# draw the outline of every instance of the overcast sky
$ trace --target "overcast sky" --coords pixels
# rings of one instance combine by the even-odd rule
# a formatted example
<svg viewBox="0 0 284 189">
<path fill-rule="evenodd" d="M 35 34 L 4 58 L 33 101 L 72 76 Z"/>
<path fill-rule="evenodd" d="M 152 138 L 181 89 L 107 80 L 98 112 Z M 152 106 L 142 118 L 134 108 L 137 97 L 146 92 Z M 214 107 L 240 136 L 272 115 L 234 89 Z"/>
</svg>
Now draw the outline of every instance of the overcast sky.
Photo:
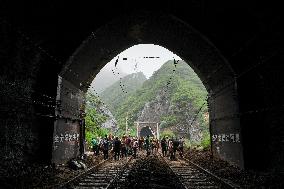
<svg viewBox="0 0 284 189">
<path fill-rule="evenodd" d="M 180 60 L 181 58 L 174 54 L 170 51 L 163 47 L 157 45 L 151 44 L 139 44 L 141 45 L 137 45 L 133 46 L 122 52 L 117 56 L 112 59 L 105 67 L 111 68 L 111 69 L 115 68 L 115 63 L 118 58 L 118 60 L 117 67 L 121 70 L 126 73 L 143 72 L 146 77 L 148 78 L 152 75 L 154 71 L 158 70 L 162 65 L 164 63 L 169 60 L 173 60 L 175 58 L 176 60 Z M 156 57 L 154 58 L 144 58 L 146 57 Z M 126 60 L 122 59 L 124 58 L 128 58 Z"/>
</svg>

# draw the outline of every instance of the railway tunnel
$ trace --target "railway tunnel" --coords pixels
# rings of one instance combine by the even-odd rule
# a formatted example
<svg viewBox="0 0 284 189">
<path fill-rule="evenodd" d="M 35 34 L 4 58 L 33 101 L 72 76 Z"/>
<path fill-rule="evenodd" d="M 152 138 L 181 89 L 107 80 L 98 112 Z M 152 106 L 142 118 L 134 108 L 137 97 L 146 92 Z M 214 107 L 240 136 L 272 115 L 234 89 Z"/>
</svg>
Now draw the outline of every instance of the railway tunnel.
<svg viewBox="0 0 284 189">
<path fill-rule="evenodd" d="M 83 99 L 83 95 L 89 87 L 94 78 L 96 73 L 107 63 L 121 51 L 138 43 L 153 43 L 168 47 L 179 55 L 188 62 L 192 62 L 192 66 L 198 74 L 209 92 L 209 110 L 212 136 L 217 135 L 216 143 L 213 143 L 214 154 L 243 167 L 243 159 L 238 112 L 237 92 L 236 83 L 233 70 L 222 55 L 218 51 L 207 39 L 191 28 L 181 22 L 176 18 L 163 15 L 149 14 L 141 13 L 141 14 L 119 18 L 101 28 L 97 32 L 93 32 L 82 44 L 71 57 L 59 75 L 58 95 L 57 100 L 63 108 L 57 115 L 61 117 L 56 121 L 55 129 L 60 129 L 68 127 L 65 122 L 60 120 L 61 119 L 71 118 L 76 119 L 76 115 L 79 115 L 79 107 L 84 104 L 79 99 Z M 60 150 L 55 159 L 59 158 L 65 152 Z M 172 48 L 170 44 L 176 44 Z M 68 150 L 72 154 L 72 149 Z"/>
<path fill-rule="evenodd" d="M 95 8 L 86 4 L 79 5 L 48 2 L 30 4 L 25 2 L 16 6 L 6 3 L 1 10 L 1 104 L 1 150 L 1 167 L 16 170 L 17 165 L 23 163 L 30 164 L 35 161 L 56 161 L 61 162 L 79 154 L 83 138 L 82 119 L 80 109 L 84 107 L 83 96 L 95 76 L 103 66 L 119 53 L 134 45 L 142 43 L 153 43 L 165 47 L 178 55 L 190 65 L 201 79 L 209 94 L 210 133 L 214 156 L 219 157 L 242 168 L 261 170 L 274 169 L 283 171 L 283 102 L 282 98 L 283 86 L 282 66 L 283 56 L 283 32 L 280 28 L 282 19 L 276 5 L 270 4 L 238 3 L 234 4 L 190 1 L 190 6 L 172 1 L 152 3 L 148 5 L 143 3 L 136 5 L 129 1 L 117 2 L 110 8 L 106 2 L 101 2 Z M 54 152 L 55 133 L 67 127 L 74 140 L 67 151 Z"/>
<path fill-rule="evenodd" d="M 153 133 L 152 132 L 149 127 L 143 127 L 140 132 L 140 136 L 145 137 L 149 135 L 150 137 L 154 137 Z"/>
</svg>

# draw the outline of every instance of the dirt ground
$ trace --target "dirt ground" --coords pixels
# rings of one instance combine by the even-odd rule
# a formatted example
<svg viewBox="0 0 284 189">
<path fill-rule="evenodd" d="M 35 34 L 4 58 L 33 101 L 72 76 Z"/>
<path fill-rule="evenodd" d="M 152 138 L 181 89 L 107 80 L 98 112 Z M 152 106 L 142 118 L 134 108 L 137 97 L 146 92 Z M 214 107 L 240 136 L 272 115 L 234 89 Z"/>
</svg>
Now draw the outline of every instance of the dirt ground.
<svg viewBox="0 0 284 189">
<path fill-rule="evenodd" d="M 136 189 L 143 188 L 153 188 L 157 189 L 161 188 L 166 189 L 171 189 L 173 188 L 178 189 L 182 189 L 183 188 L 174 174 L 165 162 L 160 161 L 157 157 L 150 155 L 150 156 L 140 159 L 137 160 L 134 164 L 126 180 L 127 185 L 126 188 Z"/>
<path fill-rule="evenodd" d="M 219 159 L 213 158 L 209 150 L 205 151 L 195 150 L 188 150 L 185 155 L 186 158 L 194 162 L 218 176 L 222 178 L 227 179 L 232 181 L 243 188 L 284 188 L 284 174 L 273 172 L 272 171 L 268 172 L 255 172 L 251 170 L 242 170 L 226 162 Z"/>
<path fill-rule="evenodd" d="M 22 166 L 19 171 L 19 175 L 8 175 L 7 173 L 5 177 L 0 178 L 1 188 L 13 189 L 38 188 L 56 188 L 57 184 L 63 183 L 84 171 L 84 169 L 80 169 L 76 170 L 70 168 L 69 166 L 65 165 L 56 166 L 39 164 L 35 164 L 28 167 Z M 87 169 L 98 164 L 98 163 L 102 161 L 102 156 L 95 157 L 91 154 L 84 160 L 81 161 L 87 165 Z"/>
</svg>

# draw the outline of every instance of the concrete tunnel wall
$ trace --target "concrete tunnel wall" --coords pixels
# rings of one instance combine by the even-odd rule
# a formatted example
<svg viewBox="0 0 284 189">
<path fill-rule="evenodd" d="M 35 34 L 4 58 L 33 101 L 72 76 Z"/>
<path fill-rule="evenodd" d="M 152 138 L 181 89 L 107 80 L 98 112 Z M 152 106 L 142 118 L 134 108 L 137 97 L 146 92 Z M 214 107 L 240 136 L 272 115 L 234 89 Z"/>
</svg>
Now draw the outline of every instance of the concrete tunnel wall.
<svg viewBox="0 0 284 189">
<path fill-rule="evenodd" d="M 61 77 L 71 83 L 81 91 L 86 92 L 90 84 L 96 75 L 105 64 L 122 51 L 132 46 L 140 43 L 145 44 L 149 43 L 162 46 L 170 50 L 178 55 L 190 65 L 200 77 L 209 93 L 210 135 L 218 138 L 211 138 L 213 154 L 240 167 L 244 167 L 243 158 L 241 136 L 239 118 L 239 113 L 236 83 L 233 70 L 218 50 L 202 35 L 192 28 L 176 18 L 171 16 L 160 14 L 151 14 L 141 13 L 121 18 L 115 20 L 94 32 L 82 44 L 70 58 L 60 74 Z"/>
<path fill-rule="evenodd" d="M 281 5 L 275 2 L 260 2 L 196 1 L 154 1 L 149 2 L 151 6 L 142 1 L 137 8 L 136 2 L 126 0 L 124 3 L 116 0 L 111 8 L 108 1 L 95 2 L 96 6 L 91 6 L 87 3 L 81 3 L 42 1 L 17 2 L 7 1 L 0 8 L 0 101 L 1 105 L 0 124 L 1 128 L 0 137 L 0 158 L 4 161 L 0 161 L 1 172 L 5 177 L 11 173 L 21 173 L 21 167 L 29 166 L 36 162 L 50 163 L 52 153 L 54 118 L 54 108 L 41 105 L 37 102 L 43 102 L 54 105 L 59 74 L 68 58 L 86 37 L 106 23 L 120 15 L 128 15 L 139 10 L 161 11 L 178 17 L 195 28 L 210 39 L 226 58 L 233 71 L 227 72 L 228 67 L 207 67 L 198 64 L 203 63 L 216 58 L 216 52 L 201 42 L 194 43 L 193 47 L 205 47 L 203 51 L 215 52 L 206 56 L 196 56 L 200 52 L 183 44 L 190 40 L 184 40 L 178 44 L 173 40 L 169 40 L 163 33 L 160 37 L 149 28 L 146 33 L 151 34 L 152 38 L 144 34 L 140 32 L 139 25 L 131 30 L 134 37 L 127 43 L 119 42 L 121 46 L 116 46 L 116 40 L 109 48 L 98 49 L 104 54 L 91 71 L 95 74 L 99 67 L 104 65 L 109 59 L 130 46 L 140 43 L 153 43 L 163 46 L 176 53 L 188 62 L 195 70 L 204 73 L 202 80 L 211 93 L 209 83 L 213 86 L 219 86 L 224 85 L 224 90 L 215 89 L 216 97 L 209 99 L 211 112 L 222 112 L 227 117 L 212 117 L 211 124 L 211 130 L 222 133 L 219 135 L 212 133 L 212 139 L 225 147 L 227 140 L 238 141 L 236 133 L 217 131 L 220 127 L 214 125 L 234 125 L 229 122 L 235 123 L 234 117 L 240 121 L 240 127 L 245 169 L 264 169 L 284 171 L 284 131 L 283 127 L 284 121 L 283 110 L 284 77 L 283 19 Z M 238 108 L 227 103 L 228 110 L 221 105 L 227 100 L 229 96 L 233 104 L 237 102 Z M 227 112 L 234 107 L 239 109 L 239 115 L 231 116 Z M 114 25 L 109 30 L 124 30 L 129 23 L 123 23 L 123 27 Z M 226 88 L 226 82 L 235 77 L 235 84 Z M 156 27 L 172 29 L 174 27 L 160 24 Z M 175 26 L 177 36 L 183 33 Z M 231 73 L 226 80 L 223 72 Z M 86 81 L 88 76 L 79 76 Z M 195 36 L 190 32 L 184 36 Z M 139 34 L 143 34 L 140 42 L 138 38 Z M 103 49 L 110 49 L 110 54 Z M 91 41 L 85 40 L 86 45 Z M 185 47 L 191 49 L 186 52 Z M 124 39 L 130 37 L 120 36 Z M 225 84 L 215 83 L 220 81 Z"/>
</svg>

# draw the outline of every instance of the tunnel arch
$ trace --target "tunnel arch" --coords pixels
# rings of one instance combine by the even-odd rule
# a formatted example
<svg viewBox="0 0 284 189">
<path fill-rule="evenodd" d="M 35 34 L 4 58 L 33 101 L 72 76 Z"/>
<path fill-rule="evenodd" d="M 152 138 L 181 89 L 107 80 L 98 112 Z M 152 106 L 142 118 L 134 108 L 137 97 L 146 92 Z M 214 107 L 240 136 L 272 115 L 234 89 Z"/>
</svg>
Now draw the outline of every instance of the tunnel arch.
<svg viewBox="0 0 284 189">
<path fill-rule="evenodd" d="M 83 41 L 79 48 L 74 52 L 65 65 L 60 73 L 60 75 L 69 81 L 85 93 L 93 80 L 102 67 L 121 52 L 135 45 L 142 44 L 155 44 L 166 48 L 176 54 L 189 64 L 199 76 L 208 91 L 212 91 L 212 94 L 218 90 L 217 86 L 221 87 L 219 83 L 215 83 L 210 79 L 222 71 L 223 74 L 219 76 L 219 81 L 231 81 L 227 83 L 223 82 L 223 86 L 235 80 L 235 74 L 230 65 L 217 48 L 204 36 L 189 25 L 175 17 L 170 15 L 150 13 L 151 12 L 140 12 L 130 15 L 122 16 L 103 26 L 97 30 L 91 33 L 87 39 Z M 206 63 L 206 69 L 203 67 Z"/>
<path fill-rule="evenodd" d="M 122 16 L 105 25 L 91 34 L 80 46 L 69 59 L 63 68 L 59 75 L 57 96 L 57 100 L 61 101 L 61 106 L 66 106 L 65 110 L 56 112 L 57 116 L 62 117 L 71 117 L 80 119 L 80 108 L 84 105 L 83 98 L 84 94 L 88 89 L 92 81 L 101 68 L 121 52 L 134 45 L 141 44 L 155 44 L 166 48 L 176 54 L 188 63 L 194 70 L 200 78 L 209 93 L 208 103 L 209 107 L 211 140 L 212 144 L 212 151 L 214 155 L 239 166 L 243 168 L 243 158 L 239 112 L 238 98 L 236 81 L 234 71 L 220 52 L 206 37 L 184 22 L 173 16 L 159 13 L 140 12 L 129 15 Z M 55 131 L 66 123 L 55 120 Z M 70 107 L 66 107 L 69 102 L 73 103 L 74 111 Z"/>
</svg>

